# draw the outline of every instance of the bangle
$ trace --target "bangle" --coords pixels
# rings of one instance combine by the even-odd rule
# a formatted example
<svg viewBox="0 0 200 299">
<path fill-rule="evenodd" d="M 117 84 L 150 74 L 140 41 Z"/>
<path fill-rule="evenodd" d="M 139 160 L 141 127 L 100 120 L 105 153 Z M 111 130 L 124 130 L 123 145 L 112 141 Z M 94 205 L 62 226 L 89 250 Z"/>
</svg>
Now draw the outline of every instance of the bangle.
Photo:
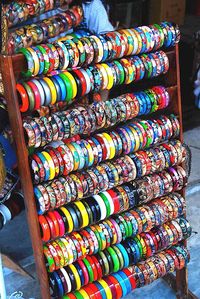
<svg viewBox="0 0 200 299">
<path fill-rule="evenodd" d="M 24 87 L 22 87 L 24 86 L 20 84 L 16 84 L 16 90 L 18 91 L 20 98 L 21 102 L 20 105 L 19 109 L 20 107 L 20 112 L 25 112 L 29 110 L 29 100 L 28 95 Z"/>
<path fill-rule="evenodd" d="M 22 84 L 25 89 L 25 90 L 27 93 L 29 101 L 29 111 L 30 111 L 34 110 L 35 104 L 35 99 L 33 91 L 29 85 L 27 83 L 23 82 Z"/>
</svg>

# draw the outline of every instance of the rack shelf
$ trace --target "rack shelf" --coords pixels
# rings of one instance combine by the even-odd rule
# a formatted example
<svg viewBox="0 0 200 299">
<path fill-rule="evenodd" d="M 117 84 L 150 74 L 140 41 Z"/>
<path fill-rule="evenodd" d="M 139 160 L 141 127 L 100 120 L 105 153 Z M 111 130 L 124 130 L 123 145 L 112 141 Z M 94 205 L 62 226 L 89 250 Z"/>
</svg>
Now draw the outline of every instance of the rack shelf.
<svg viewBox="0 0 200 299">
<path fill-rule="evenodd" d="M 36 265 L 41 291 L 41 295 L 42 299 L 50 299 L 49 285 L 47 272 L 43 255 L 43 251 L 37 212 L 34 197 L 32 180 L 28 160 L 28 152 L 25 141 L 22 123 L 22 118 L 19 110 L 18 99 L 16 89 L 16 81 L 19 79 L 21 71 L 26 69 L 26 62 L 22 54 L 18 54 L 12 56 L 0 55 L 0 68 L 2 72 L 2 76 L 5 90 L 5 97 L 7 101 L 9 117 L 16 147 L 18 162 L 18 167 L 25 199 L 26 212 Z M 182 114 L 181 107 L 180 81 L 179 66 L 179 61 L 178 44 L 176 47 L 167 51 L 170 63 L 170 68 L 168 73 L 160 78 L 156 79 L 158 82 L 162 82 L 167 87 L 171 97 L 171 101 L 169 111 L 175 113 L 179 118 L 181 126 L 181 131 L 180 138 L 183 142 Z M 177 299 L 192 298 L 198 298 L 189 291 L 188 292 L 187 269 L 185 268 L 176 272 L 176 276 L 171 275 L 167 275 L 165 279 L 176 292 Z M 139 82 L 134 85 L 137 88 L 145 88 L 150 85 L 154 85 L 154 80 L 150 80 L 147 82 Z"/>
</svg>

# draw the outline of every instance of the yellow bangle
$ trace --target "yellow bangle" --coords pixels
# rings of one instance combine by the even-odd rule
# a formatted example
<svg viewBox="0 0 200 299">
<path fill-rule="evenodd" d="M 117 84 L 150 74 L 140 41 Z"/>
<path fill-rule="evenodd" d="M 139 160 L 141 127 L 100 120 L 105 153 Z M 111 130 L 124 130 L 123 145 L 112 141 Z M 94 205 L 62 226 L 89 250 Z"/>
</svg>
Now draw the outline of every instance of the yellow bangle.
<svg viewBox="0 0 200 299">
<path fill-rule="evenodd" d="M 106 139 L 108 142 L 110 146 L 110 154 L 109 159 L 113 159 L 115 156 L 116 151 L 115 150 L 115 146 L 113 140 L 110 136 L 109 134 L 104 132 L 104 133 L 101 134 L 106 138 Z"/>
<path fill-rule="evenodd" d="M 93 38 L 98 46 L 98 57 L 95 57 L 95 63 L 98 63 L 102 61 L 104 55 L 104 51 L 102 43 L 98 37 L 94 35 L 92 35 L 91 38 Z"/>
<path fill-rule="evenodd" d="M 103 287 L 105 292 L 106 292 L 106 295 L 107 299 L 112 299 L 112 294 L 110 289 L 107 283 L 102 279 L 98 280 L 98 281 L 102 286 Z"/>
<path fill-rule="evenodd" d="M 94 156 L 93 151 L 91 145 L 87 142 L 84 143 L 84 144 L 88 152 L 89 156 L 88 155 L 89 160 L 88 158 L 89 161 L 89 165 L 87 166 L 92 166 L 94 163 Z"/>
<path fill-rule="evenodd" d="M 138 135 L 135 129 L 131 126 L 129 126 L 129 127 L 134 135 L 135 139 L 135 147 L 134 152 L 138 151 L 138 150 L 140 147 L 140 140 Z"/>
<path fill-rule="evenodd" d="M 77 152 L 75 148 L 72 144 L 68 143 L 66 145 L 72 153 L 73 157 L 74 164 L 74 168 L 73 171 L 76 171 L 78 168 L 80 163 L 80 159 Z"/>
<path fill-rule="evenodd" d="M 105 68 L 108 76 L 108 84 L 107 89 L 109 90 L 113 87 L 114 81 L 113 74 L 111 69 L 107 64 L 103 63 L 101 65 Z"/>
<path fill-rule="evenodd" d="M 69 228 L 67 233 L 71 233 L 72 232 L 74 227 L 73 228 L 74 224 L 73 226 L 73 221 L 71 215 L 68 210 L 64 207 L 59 208 L 62 210 L 65 215 L 68 222 L 68 224 Z"/>
<path fill-rule="evenodd" d="M 48 84 L 51 94 L 51 103 L 52 105 L 56 103 L 57 99 L 57 94 L 56 89 L 54 84 L 51 80 L 50 78 L 46 77 L 44 77 L 43 80 Z"/>
<path fill-rule="evenodd" d="M 89 295 L 87 293 L 84 289 L 80 289 L 79 292 L 83 297 L 85 299 L 90 299 Z"/>
<path fill-rule="evenodd" d="M 83 224 L 81 228 L 88 226 L 89 222 L 89 217 L 87 211 L 85 207 L 81 201 L 76 201 L 75 200 L 74 205 L 76 205 L 78 209 L 79 209 L 82 216 L 83 222 Z"/>
<path fill-rule="evenodd" d="M 113 232 L 112 243 L 112 244 L 116 244 L 117 242 L 118 237 L 116 231 L 114 234 Z M 113 228 L 113 225 L 111 221 L 107 219 L 108 220 L 105 220 L 111 228 L 112 226 Z M 114 229 L 115 231 L 115 228 Z"/>
<path fill-rule="evenodd" d="M 121 32 L 125 34 L 127 38 L 127 39 L 132 41 L 132 43 L 129 42 L 128 45 L 128 49 L 127 56 L 131 55 L 133 51 L 134 47 L 134 43 L 133 38 L 129 31 L 125 29 L 122 29 L 118 32 Z"/>
<path fill-rule="evenodd" d="M 65 261 L 62 250 L 59 245 L 56 241 L 54 241 L 51 243 L 55 250 L 56 250 L 58 258 L 59 258 L 59 263 L 61 268 L 65 266 Z M 58 246 L 59 252 L 57 249 Z"/>
<path fill-rule="evenodd" d="M 59 239 L 63 244 L 66 249 L 66 253 L 65 254 L 67 253 L 65 266 L 71 263 L 72 261 L 73 263 L 73 256 L 72 251 L 70 247 L 68 242 L 67 241 L 64 237 L 63 237 Z"/>
<path fill-rule="evenodd" d="M 87 251 L 86 246 L 84 242 L 82 237 L 81 236 L 78 232 L 73 232 L 75 238 L 77 239 L 81 246 L 82 255 L 83 259 L 87 254 Z"/>
<path fill-rule="evenodd" d="M 102 74 L 103 82 L 102 86 L 102 90 L 103 90 L 107 89 L 108 85 L 108 75 L 105 68 L 101 65 L 103 64 L 96 64 L 95 66 L 99 69 Z"/>
<path fill-rule="evenodd" d="M 50 154 L 44 151 L 41 152 L 47 161 L 49 165 L 50 171 L 49 180 L 51 180 L 55 178 L 55 166 L 51 157 Z"/>
<path fill-rule="evenodd" d="M 69 263 L 67 264 L 71 264 L 75 261 L 74 258 L 73 248 L 70 243 L 72 243 L 73 247 L 74 245 L 74 249 L 75 251 L 75 246 L 73 242 L 69 236 L 64 237 L 62 238 L 66 240 L 65 241 L 64 243 L 67 247 L 69 258 Z"/>
<path fill-rule="evenodd" d="M 73 99 L 76 97 L 77 93 L 77 85 L 75 80 L 71 73 L 70 73 L 66 71 L 64 72 L 63 72 L 68 78 L 70 81 L 72 85 L 72 95 Z"/>
<path fill-rule="evenodd" d="M 39 59 L 36 53 L 36 52 L 31 48 L 26 49 L 30 52 L 33 58 L 34 64 L 34 69 L 33 76 L 37 76 L 39 72 L 40 66 L 40 65 Z"/>
<path fill-rule="evenodd" d="M 71 270 L 74 275 L 76 282 L 77 286 L 76 290 L 79 290 L 81 287 L 81 282 L 80 277 L 76 268 L 73 264 L 72 264 L 68 266 Z"/>
<path fill-rule="evenodd" d="M 135 29 L 131 29 L 134 34 L 136 35 L 138 43 L 138 48 L 136 53 L 134 54 L 139 54 L 141 51 L 143 45 L 142 44 L 142 39 L 140 35 Z"/>
</svg>

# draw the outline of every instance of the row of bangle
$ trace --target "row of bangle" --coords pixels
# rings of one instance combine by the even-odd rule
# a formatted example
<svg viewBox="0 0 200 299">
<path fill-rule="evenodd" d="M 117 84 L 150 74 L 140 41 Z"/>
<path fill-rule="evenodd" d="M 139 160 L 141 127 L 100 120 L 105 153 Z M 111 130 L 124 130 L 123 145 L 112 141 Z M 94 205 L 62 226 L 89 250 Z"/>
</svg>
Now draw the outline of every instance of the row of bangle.
<svg viewBox="0 0 200 299">
<path fill-rule="evenodd" d="M 25 21 L 29 19 L 28 18 L 37 16 L 53 9 L 64 5 L 68 5 L 73 1 L 71 0 L 31 0 L 33 1 L 25 0 L 23 0 L 18 1 L 12 1 L 12 2 L 8 4 L 3 6 L 3 12 L 7 19 L 7 23 L 9 28 L 20 23 Z"/>
<path fill-rule="evenodd" d="M 26 82 L 18 83 L 16 86 L 19 96 L 20 106 L 20 111 L 31 111 L 37 109 L 42 106 L 46 106 L 61 101 L 66 101 L 70 105 L 74 100 L 92 92 L 97 92 L 103 89 L 110 89 L 114 86 L 121 84 L 129 84 L 136 81 L 141 80 L 144 78 L 151 78 L 156 77 L 167 72 L 169 68 L 169 61 L 167 56 L 162 50 L 151 54 L 144 54 L 139 57 L 136 56 L 127 58 L 123 58 L 118 61 L 114 61 L 110 63 L 106 63 L 90 66 L 86 69 L 78 69 L 71 71 L 65 71 L 56 75 L 31 80 Z"/>
<path fill-rule="evenodd" d="M 136 122 L 131 122 L 123 126 L 120 126 L 108 133 L 104 132 L 93 135 L 93 137 L 85 139 L 81 139 L 75 142 L 65 143 L 62 141 L 50 143 L 46 149 L 33 154 L 30 158 L 31 167 L 35 183 L 51 180 L 61 175 L 67 175 L 73 171 L 80 170 L 99 164 L 103 161 L 110 160 L 122 154 L 130 154 L 144 148 L 148 148 L 148 147 L 179 136 L 180 127 L 178 120 L 174 115 L 170 115 L 169 117 L 163 116 L 153 120 L 143 120 Z M 57 157 L 53 149 L 55 148 L 60 153 L 63 162 L 61 166 Z"/>
<path fill-rule="evenodd" d="M 41 184 L 34 187 L 34 192 L 37 205 L 38 213 L 41 214 L 50 209 L 53 209 L 73 200 L 78 199 L 99 193 L 135 179 L 155 172 L 163 171 L 164 169 L 184 162 L 187 154 L 186 149 L 178 140 L 173 140 L 160 146 L 144 151 L 140 151 L 134 154 L 123 156 L 111 162 L 106 162 L 87 170 L 80 172 L 82 173 L 76 172 L 65 177 L 59 177 L 59 179 L 45 184 Z M 177 179 L 176 172 L 173 173 L 173 180 L 174 184 L 177 184 Z"/>
<path fill-rule="evenodd" d="M 54 16 L 34 24 L 27 25 L 19 28 L 9 34 L 8 41 L 8 53 L 11 54 L 15 53 L 19 49 L 23 47 L 27 48 L 28 47 L 46 42 L 50 39 L 55 37 L 62 33 L 67 31 L 77 26 L 82 22 L 83 18 L 83 11 L 81 6 L 73 6 L 71 9 L 63 11 L 59 13 Z"/>
<path fill-rule="evenodd" d="M 120 244 L 110 246 L 96 254 L 91 256 L 87 256 L 70 265 L 64 266 L 60 269 L 50 274 L 50 277 L 57 278 L 63 275 L 64 279 L 60 279 L 63 283 L 63 290 L 62 295 L 78 290 L 82 287 L 97 280 L 128 267 L 136 264 L 141 260 L 149 258 L 158 252 L 178 243 L 180 241 L 187 238 L 191 235 L 191 228 L 188 222 L 183 217 L 172 222 L 169 222 L 147 233 L 143 233 L 133 238 L 128 238 Z M 53 253 L 57 252 L 61 253 L 54 257 L 54 263 L 65 262 L 65 257 L 68 253 L 63 248 L 63 252 L 61 255 L 62 249 L 59 247 L 59 242 L 53 242 L 54 246 Z M 188 232 L 184 235 L 179 222 L 183 222 Z M 64 276 L 64 272 L 67 276 Z"/>
<path fill-rule="evenodd" d="M 47 242 L 51 239 L 62 237 L 66 234 L 74 232 L 90 225 L 91 227 L 96 227 L 96 222 L 103 223 L 109 219 L 113 223 L 117 222 L 120 228 L 120 236 L 126 237 L 138 234 L 150 227 L 149 230 L 156 225 L 160 225 L 165 222 L 182 215 L 185 211 L 185 200 L 177 193 L 173 193 L 160 199 L 164 202 L 160 204 L 162 207 L 160 210 L 159 208 L 160 198 L 150 202 L 147 206 L 145 205 L 139 207 L 129 211 L 106 218 L 107 208 L 104 200 L 102 207 L 98 205 L 100 201 L 93 199 L 95 198 L 76 202 L 67 206 L 64 206 L 55 211 L 49 212 L 43 216 L 39 216 L 39 221 L 40 223 L 43 241 Z M 124 206 L 120 207 L 121 211 L 132 208 L 127 201 Z M 126 219 L 129 223 L 124 223 L 124 226 L 120 224 L 120 218 L 123 223 Z M 113 210 L 118 208 L 116 203 L 116 206 L 110 205 Z M 87 208 L 91 200 L 91 207 Z M 141 221 L 145 216 L 146 220 L 141 222 Z M 163 204 L 164 206 L 165 212 L 163 211 Z M 131 218 L 134 214 L 134 220 Z M 152 204 L 155 201 L 156 205 Z M 117 189 L 119 193 L 120 188 Z M 105 197 L 106 200 L 109 197 Z M 84 214 L 85 218 L 82 218 Z M 130 230 L 127 230 L 129 226 Z M 168 207 L 166 211 L 166 206 Z M 154 213 L 153 217 L 152 211 Z M 76 219 L 74 218 L 78 215 Z M 132 214 L 129 213 L 132 211 Z M 131 225 L 132 222 L 133 228 Z M 129 214 L 129 218 L 127 218 Z"/>
<path fill-rule="evenodd" d="M 125 296 L 135 289 L 151 283 L 157 279 L 163 277 L 168 273 L 173 272 L 176 270 L 180 270 L 188 264 L 190 257 L 189 253 L 186 247 L 180 245 L 176 245 L 171 247 L 172 248 L 160 252 L 151 257 L 146 260 L 138 263 L 137 264 L 102 278 L 81 288 L 81 289 L 72 293 L 67 294 L 62 297 L 64 299 L 74 299 L 78 298 L 80 299 L 101 298 L 114 298 L 119 299 Z M 65 290 L 64 283 L 66 287 L 66 281 L 70 282 L 70 277 L 68 280 L 68 275 L 66 275 L 66 270 L 63 268 L 58 274 L 50 275 L 50 284 L 52 293 L 59 294 L 63 294 Z M 76 277 L 71 276 L 72 280 Z"/>
<path fill-rule="evenodd" d="M 133 29 L 124 29 L 113 32 L 109 32 L 103 35 L 82 37 L 79 39 L 72 39 L 67 37 L 59 39 L 59 40 L 52 44 L 42 45 L 35 47 L 22 48 L 17 51 L 23 54 L 27 61 L 28 71 L 22 74 L 29 77 L 32 76 L 36 76 L 39 74 L 46 74 L 58 69 L 65 70 L 68 68 L 84 67 L 94 63 L 98 64 L 98 63 L 121 58 L 127 56 L 150 52 L 160 49 L 163 45 L 167 47 L 173 46 L 177 40 L 175 27 L 169 23 L 165 22 L 158 25 L 144 26 Z"/>
<path fill-rule="evenodd" d="M 78 134 L 89 134 L 99 129 L 111 127 L 117 124 L 134 118 L 143 115 L 148 115 L 158 110 L 166 108 L 169 103 L 169 95 L 166 89 L 161 86 L 155 86 L 150 89 L 130 94 L 125 94 L 116 98 L 104 102 L 102 101 L 93 103 L 88 106 L 78 105 L 73 109 L 54 114 L 53 112 L 50 117 L 30 118 L 24 118 L 23 122 L 27 143 L 29 147 L 33 146 L 36 148 L 43 146 L 51 142 L 70 138 Z"/>
</svg>

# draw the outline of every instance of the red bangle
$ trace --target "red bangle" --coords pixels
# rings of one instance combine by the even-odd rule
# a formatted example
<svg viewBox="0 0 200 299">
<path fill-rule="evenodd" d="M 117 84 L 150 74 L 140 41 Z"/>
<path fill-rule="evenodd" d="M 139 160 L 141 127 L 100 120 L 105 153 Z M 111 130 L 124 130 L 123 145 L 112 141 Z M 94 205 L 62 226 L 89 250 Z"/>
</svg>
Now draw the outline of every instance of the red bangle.
<svg viewBox="0 0 200 299">
<path fill-rule="evenodd" d="M 93 290 L 91 287 L 92 284 L 91 283 L 86 286 L 82 288 L 86 291 L 86 292 L 90 298 L 91 299 L 97 299 Z"/>
<path fill-rule="evenodd" d="M 77 70 L 73 70 L 73 71 L 79 78 L 81 82 L 82 88 L 82 92 L 81 96 L 84 96 L 86 93 L 87 87 L 87 83 L 85 78 L 83 74 L 80 70 L 76 69 Z"/>
<path fill-rule="evenodd" d="M 18 84 L 16 86 L 16 90 L 17 90 L 21 98 L 22 104 L 20 104 L 20 112 L 24 112 L 28 111 L 29 107 L 29 99 L 26 91 L 24 87 L 22 86 L 24 85 Z"/>
<path fill-rule="evenodd" d="M 65 226 L 62 218 L 58 212 L 59 211 L 54 210 L 53 212 L 55 216 L 57 219 L 59 226 L 59 236 L 62 237 L 65 233 Z"/>
<path fill-rule="evenodd" d="M 114 284 L 116 291 L 117 295 L 116 293 L 116 299 L 120 299 L 122 296 L 122 289 L 119 282 L 118 281 L 114 276 L 110 275 L 109 278 L 110 281 Z"/>
<path fill-rule="evenodd" d="M 108 285 L 110 289 L 112 294 L 112 298 L 116 298 L 117 296 L 117 292 L 115 286 L 115 284 L 109 279 L 109 275 L 108 277 L 104 277 L 103 279 Z"/>
<path fill-rule="evenodd" d="M 59 225 L 58 221 L 55 215 L 52 211 L 49 211 L 47 215 L 48 216 L 50 217 L 54 224 L 56 237 L 59 237 L 60 236 Z"/>
<path fill-rule="evenodd" d="M 42 230 L 41 233 L 42 231 L 42 240 L 45 242 L 49 241 L 51 236 L 50 231 L 49 225 L 46 219 L 43 215 L 39 215 L 38 218 L 40 225 L 40 226 Z"/>
<path fill-rule="evenodd" d="M 107 191 L 110 195 L 113 201 L 114 207 L 114 214 L 116 214 L 120 212 L 120 202 L 118 196 L 116 192 L 113 191 L 115 190 L 109 189 L 111 190 L 107 190 Z"/>
<path fill-rule="evenodd" d="M 27 83 L 32 90 L 34 95 L 35 103 L 34 109 L 38 109 L 40 108 L 41 100 L 39 91 L 37 86 L 31 81 L 27 81 Z"/>
<path fill-rule="evenodd" d="M 91 265 L 94 276 L 94 280 L 95 282 L 98 278 L 98 272 L 96 266 L 94 262 L 90 256 L 87 256 L 86 258 L 90 264 Z"/>
<path fill-rule="evenodd" d="M 133 291 L 136 287 L 136 282 L 134 276 L 134 274 L 129 271 L 127 267 L 126 269 L 121 270 L 127 275 L 127 276 L 131 284 L 132 288 Z"/>
<path fill-rule="evenodd" d="M 102 269 L 98 260 L 95 256 L 91 256 L 91 258 L 95 264 L 97 271 L 98 275 L 97 279 L 101 279 L 103 275 L 102 270 Z"/>
<path fill-rule="evenodd" d="M 82 260 L 78 260 L 77 262 L 81 268 L 83 272 L 84 279 L 84 283 L 86 286 L 89 282 L 89 275 L 86 267 Z"/>
<path fill-rule="evenodd" d="M 77 299 L 77 298 L 73 293 L 70 293 L 66 295 L 71 299 Z"/>
<path fill-rule="evenodd" d="M 89 285 L 95 297 L 95 299 L 103 299 L 99 289 L 95 283 L 92 283 Z"/>
<path fill-rule="evenodd" d="M 96 138 L 99 143 L 100 143 L 102 150 L 103 153 L 102 158 L 103 161 L 106 160 L 107 155 L 107 151 L 106 146 L 104 142 L 104 139 L 100 136 L 96 134 L 95 136 L 95 140 Z"/>
<path fill-rule="evenodd" d="M 45 216 L 45 217 L 47 221 L 50 228 L 51 235 L 50 239 L 52 239 L 56 238 L 56 236 L 55 227 L 53 222 L 51 218 L 46 215 Z"/>
</svg>

